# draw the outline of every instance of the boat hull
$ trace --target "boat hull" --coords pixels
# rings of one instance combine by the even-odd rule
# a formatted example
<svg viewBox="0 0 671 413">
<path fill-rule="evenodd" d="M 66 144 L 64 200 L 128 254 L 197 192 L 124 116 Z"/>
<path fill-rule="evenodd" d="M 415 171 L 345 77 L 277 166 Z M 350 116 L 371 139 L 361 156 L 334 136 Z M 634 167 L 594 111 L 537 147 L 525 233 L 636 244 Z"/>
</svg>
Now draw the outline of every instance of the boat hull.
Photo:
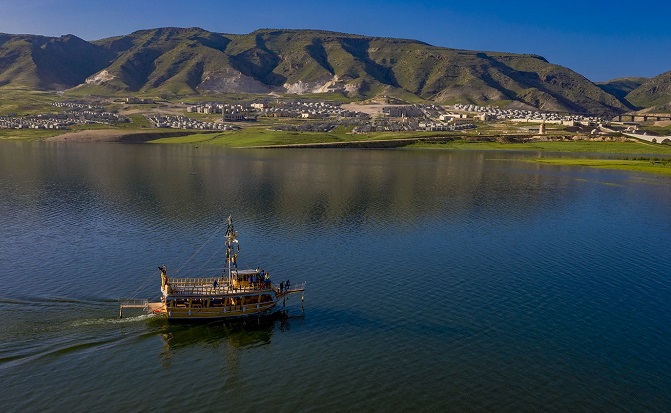
<svg viewBox="0 0 671 413">
<path fill-rule="evenodd" d="M 164 308 L 159 312 L 166 316 L 168 320 L 198 320 L 205 319 L 209 320 L 220 319 L 232 319 L 265 314 L 271 312 L 276 306 L 278 302 L 260 303 L 234 306 L 218 307 L 190 308 L 171 307 Z"/>
</svg>

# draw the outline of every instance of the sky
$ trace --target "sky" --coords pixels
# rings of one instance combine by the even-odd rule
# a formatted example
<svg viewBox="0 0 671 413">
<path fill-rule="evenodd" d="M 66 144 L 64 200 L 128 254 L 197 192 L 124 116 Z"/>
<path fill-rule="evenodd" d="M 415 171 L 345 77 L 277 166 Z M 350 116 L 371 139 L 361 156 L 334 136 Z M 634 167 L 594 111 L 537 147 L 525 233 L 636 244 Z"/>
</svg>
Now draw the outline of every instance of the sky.
<svg viewBox="0 0 671 413">
<path fill-rule="evenodd" d="M 372 36 L 416 39 L 436 46 L 473 50 L 539 54 L 552 63 L 567 67 L 596 82 L 623 77 L 652 77 L 671 70 L 671 2 L 667 0 L 641 1 L 566 0 L 559 2 L 513 0 L 445 1 L 418 0 L 414 1 L 323 0 L 299 1 L 157 0 L 0 0 L 0 33 L 54 35 L 73 34 L 86 40 L 93 40 L 132 33 L 137 30 L 161 27 L 199 27 L 213 32 L 237 34 L 248 33 L 260 28 L 291 29 L 318 29 Z"/>
</svg>

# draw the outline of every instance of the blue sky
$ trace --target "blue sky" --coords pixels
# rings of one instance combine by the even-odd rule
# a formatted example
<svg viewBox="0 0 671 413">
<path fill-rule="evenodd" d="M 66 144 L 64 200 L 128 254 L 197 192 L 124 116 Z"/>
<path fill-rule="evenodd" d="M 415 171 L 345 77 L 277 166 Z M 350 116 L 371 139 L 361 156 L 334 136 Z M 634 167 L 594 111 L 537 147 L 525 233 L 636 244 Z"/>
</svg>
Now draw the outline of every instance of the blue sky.
<svg viewBox="0 0 671 413">
<path fill-rule="evenodd" d="M 619 77 L 632 76 L 652 77 L 671 69 L 671 1 L 641 2 L 570 0 L 555 2 L 513 0 L 501 1 L 398 1 L 336 0 L 332 1 L 200 0 L 187 1 L 157 0 L 0 0 L 0 32 L 38 34 L 52 36 L 71 34 L 90 40 L 131 33 L 135 30 L 168 26 L 183 27 L 199 27 L 220 33 L 247 33 L 259 28 L 313 28 L 365 35 L 417 39 L 437 46 L 475 50 L 540 54 L 553 63 L 568 67 L 594 81 L 603 81 Z"/>
</svg>

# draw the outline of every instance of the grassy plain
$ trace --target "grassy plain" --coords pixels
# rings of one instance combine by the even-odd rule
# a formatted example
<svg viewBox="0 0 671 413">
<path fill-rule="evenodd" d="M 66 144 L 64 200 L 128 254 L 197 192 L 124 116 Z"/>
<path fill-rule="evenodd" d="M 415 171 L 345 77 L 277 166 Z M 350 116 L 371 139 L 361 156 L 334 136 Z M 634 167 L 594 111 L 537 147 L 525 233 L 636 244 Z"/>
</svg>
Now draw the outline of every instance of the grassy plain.
<svg viewBox="0 0 671 413">
<path fill-rule="evenodd" d="M 64 131 L 60 130 L 38 129 L 0 129 L 0 140 L 11 140 L 34 141 L 41 140 L 58 135 L 63 134 Z"/>
<path fill-rule="evenodd" d="M 44 113 L 56 113 L 61 110 L 51 104 L 62 100 L 62 96 L 53 92 L 47 92 L 33 91 L 22 89 L 3 89 L 0 92 L 0 116 L 6 116 L 9 114 L 30 115 Z"/>
<path fill-rule="evenodd" d="M 440 148 L 456 150 L 479 150 L 536 152 L 537 156 L 527 161 L 531 162 L 554 165 L 579 166 L 608 169 L 629 170 L 671 176 L 671 145 L 664 145 L 641 142 L 620 142 L 576 141 L 511 143 L 460 141 L 450 142 L 422 142 L 410 146 L 416 148 Z M 615 155 L 609 159 L 586 159 L 585 154 L 602 154 Z M 553 153 L 573 154 L 560 157 L 546 157 Z M 625 155 L 640 155 L 634 157 Z"/>
</svg>

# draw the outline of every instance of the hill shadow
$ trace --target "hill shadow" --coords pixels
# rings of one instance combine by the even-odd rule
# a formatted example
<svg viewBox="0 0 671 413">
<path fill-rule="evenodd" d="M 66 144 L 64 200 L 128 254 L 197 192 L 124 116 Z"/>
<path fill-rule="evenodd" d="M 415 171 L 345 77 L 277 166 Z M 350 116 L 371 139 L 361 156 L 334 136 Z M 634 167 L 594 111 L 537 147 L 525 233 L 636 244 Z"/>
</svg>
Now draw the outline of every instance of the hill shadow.
<svg viewBox="0 0 671 413">
<path fill-rule="evenodd" d="M 143 52 L 135 53 L 124 62 L 120 66 L 124 81 L 129 87 L 130 91 L 138 91 L 147 83 L 151 74 L 155 69 L 155 61 L 162 53 L 160 50 L 146 49 Z"/>
<path fill-rule="evenodd" d="M 311 57 L 322 67 L 326 70 L 333 75 L 336 74 L 334 70 L 327 60 L 328 56 L 326 51 L 321 40 L 314 39 L 312 43 L 306 47 L 306 49 L 310 57 Z"/>
<path fill-rule="evenodd" d="M 546 85 L 556 78 L 551 75 L 547 75 L 543 80 L 537 72 L 532 72 L 514 69 L 503 63 L 484 53 L 477 53 L 476 56 L 487 61 L 491 67 L 499 71 L 500 73 L 514 81 L 524 88 L 534 88 L 556 99 L 558 103 L 576 113 L 581 113 L 586 114 L 592 112 L 591 109 L 573 101 L 565 96 L 554 91 Z M 599 102 L 604 106 L 609 108 L 612 112 L 617 113 L 622 112 L 622 109 L 610 106 L 604 102 Z M 519 96 L 516 92 L 503 88 L 498 81 L 492 80 L 504 90 L 506 90 L 519 100 Z"/>
<path fill-rule="evenodd" d="M 344 50 L 348 52 L 363 64 L 365 72 L 381 83 L 397 87 L 400 87 L 391 69 L 381 65 L 372 60 L 368 54 L 368 50 L 370 46 L 370 40 L 363 38 L 340 38 L 339 41 Z"/>
<path fill-rule="evenodd" d="M 216 33 L 210 33 L 207 37 L 198 35 L 192 37 L 192 40 L 196 41 L 205 46 L 216 50 L 224 53 L 226 49 L 231 41 L 231 39 Z"/>
<path fill-rule="evenodd" d="M 267 85 L 276 86 L 282 86 L 285 82 L 287 78 L 273 72 L 282 60 L 275 52 L 268 49 L 261 33 L 255 35 L 255 47 L 238 54 L 230 56 L 230 64 L 237 70 L 246 75 L 251 76 L 256 79 Z"/>
</svg>

